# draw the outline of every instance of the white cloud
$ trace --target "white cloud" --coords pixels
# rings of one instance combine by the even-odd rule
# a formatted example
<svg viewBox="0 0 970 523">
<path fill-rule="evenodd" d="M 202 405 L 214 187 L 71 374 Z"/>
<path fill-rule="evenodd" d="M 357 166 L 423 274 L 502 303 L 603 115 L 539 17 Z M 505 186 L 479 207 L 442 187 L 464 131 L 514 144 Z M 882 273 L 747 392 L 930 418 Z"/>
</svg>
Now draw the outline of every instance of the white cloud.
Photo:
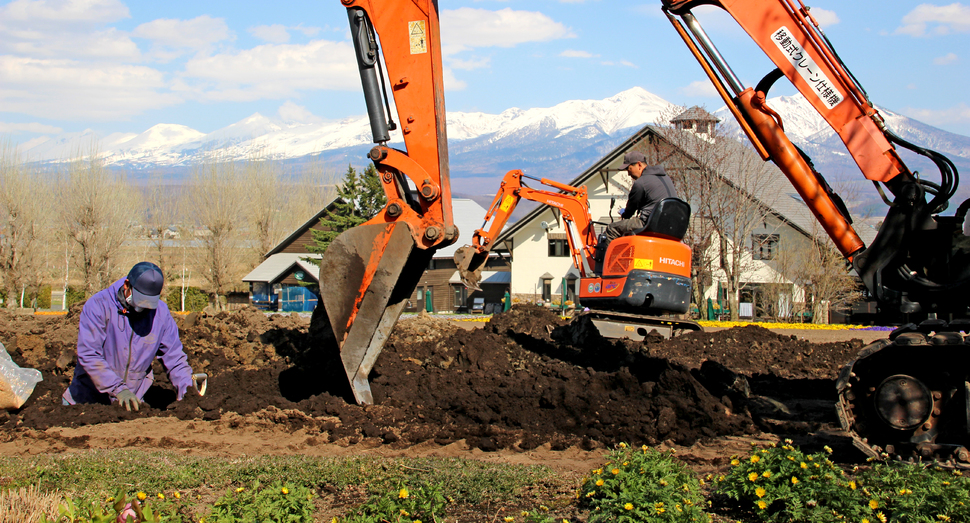
<svg viewBox="0 0 970 523">
<path fill-rule="evenodd" d="M 943 56 L 939 57 L 933 59 L 933 63 L 936 65 L 946 65 L 955 62 L 959 60 L 958 56 L 954 53 L 951 52 Z"/>
<path fill-rule="evenodd" d="M 23 132 L 32 133 L 58 134 L 64 131 L 62 128 L 54 126 L 38 123 L 18 123 L 0 122 L 0 133 L 7 133 L 14 134 Z"/>
<path fill-rule="evenodd" d="M 486 57 L 487 58 L 465 60 L 450 58 L 446 59 L 446 62 L 449 67 L 453 69 L 466 70 L 474 70 L 488 67 L 490 63 L 490 58 Z"/>
<path fill-rule="evenodd" d="M 129 9 L 120 0 L 16 0 L 0 7 L 0 19 L 7 25 L 13 26 L 22 24 L 56 26 L 96 25 L 113 22 L 130 17 Z"/>
<path fill-rule="evenodd" d="M 467 82 L 465 82 L 456 78 L 451 68 L 445 67 L 443 73 L 444 86 L 446 91 L 461 91 L 467 88 Z"/>
<path fill-rule="evenodd" d="M 102 58 L 132 60 L 140 59 L 139 50 L 126 33 L 113 28 L 101 29 L 106 24 L 130 17 L 126 6 L 116 1 L 108 0 L 29 1 L 19 0 L 0 7 L 0 53 L 7 53 L 23 56 L 43 58 L 71 58 L 98 59 Z"/>
<path fill-rule="evenodd" d="M 810 14 L 818 23 L 823 29 L 830 27 L 839 23 L 840 20 L 836 13 L 832 11 L 816 7 L 812 7 L 810 10 Z"/>
<path fill-rule="evenodd" d="M 918 37 L 930 35 L 944 35 L 954 33 L 970 32 L 970 6 L 966 6 L 960 3 L 954 3 L 946 6 L 938 6 L 930 4 L 921 4 L 903 17 L 901 26 L 895 30 L 895 34 L 906 34 Z"/>
<path fill-rule="evenodd" d="M 465 7 L 454 10 L 442 10 L 440 23 L 441 29 L 442 51 L 445 56 L 473 48 L 484 47 L 512 47 L 527 42 L 540 42 L 563 38 L 572 38 L 576 35 L 564 25 L 539 12 L 514 10 L 510 8 L 495 11 Z"/>
<path fill-rule="evenodd" d="M 695 81 L 684 87 L 679 88 L 677 91 L 686 96 L 699 97 L 714 97 L 718 96 L 717 90 L 709 80 L 704 80 L 702 81 Z"/>
<path fill-rule="evenodd" d="M 223 18 L 213 18 L 207 15 L 202 15 L 190 20 L 168 19 L 157 19 L 137 26 L 131 33 L 134 37 L 147 39 L 159 46 L 175 49 L 205 49 L 215 43 L 233 38 L 231 33 Z"/>
<path fill-rule="evenodd" d="M 191 96 L 213 101 L 250 101 L 265 98 L 283 98 L 293 96 L 300 90 L 359 90 L 359 76 L 352 46 L 348 43 L 317 40 L 304 45 L 288 44 L 265 44 L 251 49 L 189 59 L 182 74 L 184 83 L 177 83 L 175 88 Z"/>
<path fill-rule="evenodd" d="M 135 114 L 172 105 L 182 101 L 178 96 L 164 92 L 165 84 L 163 73 L 149 67 L 117 64 L 101 64 L 94 68 L 89 63 L 66 59 L 56 60 L 0 56 L 0 111 L 12 112 L 53 119 L 108 121 L 127 118 Z"/>
<path fill-rule="evenodd" d="M 314 115 L 304 106 L 300 106 L 289 100 L 288 100 L 278 109 L 278 113 L 282 121 L 296 123 L 321 123 L 323 119 Z"/>
<path fill-rule="evenodd" d="M 939 110 L 908 108 L 900 112 L 912 118 L 934 126 L 939 126 L 970 125 L 970 106 L 964 103 L 961 103 L 953 107 Z"/>
<path fill-rule="evenodd" d="M 290 28 L 301 33 L 308 37 L 313 37 L 321 31 L 321 27 L 305 27 L 302 23 L 297 25 L 297 26 Z"/>
<path fill-rule="evenodd" d="M 259 39 L 273 43 L 285 43 L 289 41 L 290 35 L 286 26 L 279 24 L 275 24 L 271 25 L 256 26 L 249 29 L 249 32 Z"/>
<path fill-rule="evenodd" d="M 635 64 L 627 60 L 622 60 L 618 61 L 602 61 L 600 65 L 609 66 L 615 66 L 628 67 L 638 69 L 639 67 Z"/>
<path fill-rule="evenodd" d="M 572 58 L 592 58 L 597 57 L 600 55 L 595 55 L 586 51 L 568 49 L 561 52 L 559 56 L 563 57 Z"/>
</svg>

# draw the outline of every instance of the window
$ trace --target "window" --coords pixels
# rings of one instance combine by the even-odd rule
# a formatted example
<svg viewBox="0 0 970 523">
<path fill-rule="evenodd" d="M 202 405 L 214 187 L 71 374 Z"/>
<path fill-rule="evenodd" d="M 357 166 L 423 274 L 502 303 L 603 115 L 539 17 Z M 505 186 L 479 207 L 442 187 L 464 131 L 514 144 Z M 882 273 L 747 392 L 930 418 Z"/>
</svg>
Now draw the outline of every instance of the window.
<svg viewBox="0 0 970 523">
<path fill-rule="evenodd" d="M 569 257 L 571 254 L 568 244 L 568 240 L 564 239 L 548 239 L 548 255 L 551 257 Z"/>
<path fill-rule="evenodd" d="M 779 238 L 778 234 L 752 234 L 752 245 L 753 259 L 758 260 L 770 260 L 774 259 L 777 253 Z"/>
<path fill-rule="evenodd" d="M 467 289 L 462 285 L 454 285 L 454 305 L 455 309 L 466 306 L 467 293 Z"/>
</svg>

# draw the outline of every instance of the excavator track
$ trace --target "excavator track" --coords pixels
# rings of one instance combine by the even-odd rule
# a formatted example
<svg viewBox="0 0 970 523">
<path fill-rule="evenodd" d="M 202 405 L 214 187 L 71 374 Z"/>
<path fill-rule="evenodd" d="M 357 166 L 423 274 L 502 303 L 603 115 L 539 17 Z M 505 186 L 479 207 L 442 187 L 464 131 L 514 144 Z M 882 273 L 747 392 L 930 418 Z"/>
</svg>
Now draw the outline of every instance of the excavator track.
<svg viewBox="0 0 970 523">
<path fill-rule="evenodd" d="M 843 430 L 849 433 L 855 446 L 871 458 L 931 463 L 947 468 L 970 469 L 970 339 L 966 334 L 970 329 L 968 320 L 945 321 L 930 319 L 918 325 L 909 324 L 893 331 L 887 339 L 879 340 L 865 347 L 854 360 L 842 368 L 837 384 L 838 399 L 837 412 Z"/>
<path fill-rule="evenodd" d="M 591 309 L 583 314 L 588 315 L 603 337 L 616 338 L 627 337 L 633 339 L 642 339 L 654 329 L 666 338 L 674 337 L 686 332 L 703 331 L 703 327 L 696 322 L 673 317 L 657 316 L 651 316 L 604 310 Z"/>
</svg>

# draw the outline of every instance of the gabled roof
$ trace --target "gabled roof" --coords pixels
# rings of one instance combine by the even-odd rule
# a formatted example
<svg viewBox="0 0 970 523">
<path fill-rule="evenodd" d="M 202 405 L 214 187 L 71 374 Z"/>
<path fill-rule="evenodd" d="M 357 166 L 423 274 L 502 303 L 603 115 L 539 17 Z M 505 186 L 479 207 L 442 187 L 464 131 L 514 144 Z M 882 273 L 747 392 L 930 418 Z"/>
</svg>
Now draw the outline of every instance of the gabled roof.
<svg viewBox="0 0 970 523">
<path fill-rule="evenodd" d="M 284 249 L 291 243 L 301 237 L 308 230 L 318 223 L 320 219 L 333 209 L 336 204 L 344 202 L 338 197 L 332 200 L 328 203 L 317 213 L 275 246 L 265 255 L 267 258 L 278 253 Z"/>
<path fill-rule="evenodd" d="M 278 280 L 296 266 L 303 270 L 316 281 L 318 281 L 319 268 L 303 259 L 305 258 L 321 259 L 322 255 L 318 254 L 284 253 L 278 253 L 270 256 L 241 280 L 245 282 L 265 282 L 270 283 Z"/>
<path fill-rule="evenodd" d="M 669 121 L 672 123 L 686 121 L 709 121 L 716 122 L 720 121 L 717 117 L 702 108 L 697 106 L 693 106 Z"/>
<path fill-rule="evenodd" d="M 816 219 L 795 189 L 781 171 L 769 161 L 766 166 L 766 177 L 757 194 L 747 194 L 766 208 L 779 219 L 786 222 L 806 236 L 811 236 L 813 231 L 821 231 Z M 634 133 L 630 138 L 608 153 L 580 175 L 567 184 L 575 186 L 585 185 L 595 176 L 609 170 L 610 165 L 615 165 L 614 170 L 620 165 L 622 156 L 636 144 L 651 136 L 664 141 L 673 146 L 656 126 L 648 125 Z M 547 206 L 539 205 L 525 216 L 504 230 L 495 241 L 497 246 L 504 241 L 515 234 L 547 210 Z M 762 162 L 761 157 L 753 158 L 746 155 L 757 155 L 754 151 L 739 141 L 729 138 L 723 137 L 719 139 L 728 140 L 731 147 L 738 147 L 738 161 L 753 161 Z M 864 242 L 869 245 L 875 236 L 876 230 L 871 224 L 855 222 L 853 225 Z M 737 186 L 736 180 L 732 180 L 730 174 L 738 169 L 726 169 L 717 173 L 724 180 Z M 686 133 L 698 140 L 703 140 L 689 131 L 675 131 Z M 693 158 L 688 152 L 678 148 L 686 156 Z"/>
</svg>

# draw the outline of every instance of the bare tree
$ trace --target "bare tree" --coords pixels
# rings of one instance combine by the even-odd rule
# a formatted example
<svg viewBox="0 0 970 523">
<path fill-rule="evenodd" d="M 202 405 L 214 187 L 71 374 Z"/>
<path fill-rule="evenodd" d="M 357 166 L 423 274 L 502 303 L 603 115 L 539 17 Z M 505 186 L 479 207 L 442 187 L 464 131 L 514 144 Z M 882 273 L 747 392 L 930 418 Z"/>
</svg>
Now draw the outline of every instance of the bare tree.
<svg viewBox="0 0 970 523">
<path fill-rule="evenodd" d="M 250 259 L 253 267 L 262 262 L 264 257 L 285 235 L 285 194 L 282 182 L 282 172 L 280 164 L 271 158 L 264 147 L 259 146 L 252 149 L 243 169 L 244 182 L 251 194 L 246 208 L 251 237 L 250 244 L 251 248 Z"/>
<path fill-rule="evenodd" d="M 186 199 L 189 205 L 185 216 L 193 218 L 188 222 L 196 226 L 188 235 L 201 248 L 194 258 L 196 271 L 206 283 L 208 292 L 213 296 L 215 306 L 220 309 L 224 306 L 222 299 L 240 282 L 242 270 L 247 264 L 241 260 L 245 252 L 242 235 L 245 224 L 245 207 L 249 205 L 249 188 L 245 186 L 243 169 L 220 153 L 210 151 L 203 154 L 202 159 L 194 166 Z"/>
<path fill-rule="evenodd" d="M 14 147 L 4 142 L 0 147 L 0 272 L 7 298 L 5 302 L 6 307 L 12 308 L 20 303 L 25 290 L 30 287 L 35 287 L 50 274 L 43 273 L 43 264 L 39 262 L 47 247 L 47 237 L 50 230 L 48 221 L 51 202 L 49 185 L 44 177 L 21 160 Z"/>
<path fill-rule="evenodd" d="M 700 307 L 703 287 L 718 276 L 726 282 L 731 319 L 736 320 L 739 314 L 739 293 L 748 274 L 755 269 L 751 246 L 752 233 L 764 225 L 770 213 L 769 202 L 778 195 L 771 192 L 771 184 L 778 180 L 771 169 L 750 147 L 724 134 L 713 124 L 707 129 L 685 129 L 671 122 L 684 108 L 674 108 L 660 115 L 657 127 L 665 144 L 655 144 L 653 158 L 667 165 L 683 198 L 691 204 L 693 217 L 686 241 L 694 252 L 696 298 Z"/>
<path fill-rule="evenodd" d="M 60 191 L 60 218 L 69 239 L 80 249 L 75 260 L 83 280 L 84 291 L 88 296 L 110 284 L 112 277 L 111 272 L 123 270 L 116 259 L 122 247 L 131 236 L 138 219 L 136 211 L 140 208 L 139 196 L 129 183 L 124 173 L 114 173 L 106 167 L 96 145 L 92 145 L 86 157 L 79 149 L 67 168 L 67 172 L 58 184 Z"/>
<path fill-rule="evenodd" d="M 170 282 L 173 278 L 171 269 L 175 266 L 170 256 L 173 249 L 170 245 L 169 231 L 179 213 L 179 199 L 180 193 L 175 186 L 168 185 L 162 174 L 154 172 L 150 177 L 150 181 L 145 196 L 146 204 L 145 231 L 152 253 L 144 258 L 157 264 Z"/>
</svg>

